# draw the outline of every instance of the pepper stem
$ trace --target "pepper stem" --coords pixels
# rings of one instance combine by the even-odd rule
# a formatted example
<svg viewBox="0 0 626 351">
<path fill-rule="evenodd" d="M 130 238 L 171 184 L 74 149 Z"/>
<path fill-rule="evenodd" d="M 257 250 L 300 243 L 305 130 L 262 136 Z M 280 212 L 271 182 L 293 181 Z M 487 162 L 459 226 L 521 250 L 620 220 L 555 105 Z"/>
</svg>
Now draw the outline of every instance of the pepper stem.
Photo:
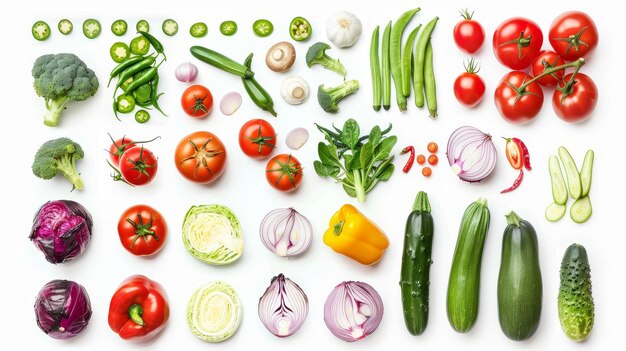
<svg viewBox="0 0 626 351">
<path fill-rule="evenodd" d="M 520 223 L 522 219 L 513 211 L 512 211 L 505 215 L 507 222 L 508 225 L 515 225 L 516 227 L 520 227 Z"/>
<path fill-rule="evenodd" d="M 413 206 L 412 211 L 418 211 L 428 213 L 432 212 L 431 211 L 431 207 L 426 193 L 422 191 L 419 191 L 414 202 Z"/>
<path fill-rule="evenodd" d="M 333 232 L 337 236 L 341 234 L 343 227 L 345 223 L 345 221 L 340 221 L 334 225 Z"/>
<path fill-rule="evenodd" d="M 143 310 L 143 308 L 138 304 L 134 304 L 132 305 L 131 305 L 128 311 L 129 316 L 132 321 L 137 324 L 141 326 L 144 326 L 144 322 L 142 318 Z"/>
</svg>

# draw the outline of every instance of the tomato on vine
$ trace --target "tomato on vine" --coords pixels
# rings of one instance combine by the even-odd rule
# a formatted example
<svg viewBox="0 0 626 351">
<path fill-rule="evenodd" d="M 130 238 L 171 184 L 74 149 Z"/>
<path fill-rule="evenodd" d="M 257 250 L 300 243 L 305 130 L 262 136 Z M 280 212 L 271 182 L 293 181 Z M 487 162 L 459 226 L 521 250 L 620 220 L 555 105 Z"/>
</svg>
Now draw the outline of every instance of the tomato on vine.
<svg viewBox="0 0 626 351">
<path fill-rule="evenodd" d="M 598 43 L 599 38 L 597 29 L 593 20 L 586 13 L 578 11 L 570 11 L 560 15 L 555 19 L 551 25 L 549 33 L 549 40 L 551 45 L 559 56 L 568 61 L 573 61 L 586 56 L 594 50 Z"/>
<path fill-rule="evenodd" d="M 552 101 L 553 108 L 558 117 L 567 122 L 575 123 L 587 120 L 595 108 L 598 97 L 598 93 L 596 85 L 590 77 L 582 73 L 578 72 L 569 74 L 564 77 L 564 82 L 559 85 L 554 93 Z"/>
<path fill-rule="evenodd" d="M 543 35 L 541 29 L 534 21 L 525 18 L 517 17 L 506 20 L 500 24 L 494 33 L 493 38 L 493 50 L 496 57 L 502 64 L 514 70 L 519 70 L 527 68 L 539 53 L 541 49 L 543 41 Z"/>
<path fill-rule="evenodd" d="M 136 186 L 145 185 L 151 182 L 155 177 L 158 167 L 158 161 L 155 155 L 149 150 L 143 146 L 135 146 L 126 150 L 119 159 L 119 171 L 125 182 Z"/>
<path fill-rule="evenodd" d="M 125 136 L 116 140 L 109 134 L 112 143 L 111 144 L 108 151 L 110 156 L 111 163 L 115 166 L 119 166 L 119 160 L 120 158 L 126 150 L 137 145 L 151 142 L 161 137 L 158 136 L 150 140 L 144 141 L 135 141 Z"/>
<path fill-rule="evenodd" d="M 547 69 L 559 66 L 564 64 L 564 60 L 559 55 L 553 51 L 547 50 L 542 50 L 539 54 L 533 61 L 531 65 L 531 70 L 532 76 L 536 77 L 542 74 Z M 564 70 L 559 70 L 542 77 L 537 80 L 540 85 L 548 87 L 552 87 L 563 81 Z"/>
<path fill-rule="evenodd" d="M 539 112 L 542 106 L 544 97 L 542 89 L 536 81 L 532 81 L 532 77 L 521 71 L 514 71 L 505 75 L 501 80 L 494 93 L 494 97 L 497 109 L 502 117 L 510 123 L 519 124 L 526 124 L 533 120 Z"/>
</svg>

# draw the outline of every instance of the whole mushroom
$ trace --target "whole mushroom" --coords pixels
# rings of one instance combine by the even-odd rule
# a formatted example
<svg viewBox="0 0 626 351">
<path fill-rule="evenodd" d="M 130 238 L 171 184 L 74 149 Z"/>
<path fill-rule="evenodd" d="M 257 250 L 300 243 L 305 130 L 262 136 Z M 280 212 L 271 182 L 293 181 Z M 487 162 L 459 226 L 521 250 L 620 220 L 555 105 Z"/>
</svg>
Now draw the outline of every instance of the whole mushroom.
<svg viewBox="0 0 626 351">
<path fill-rule="evenodd" d="M 285 79 L 282 84 L 281 89 L 281 96 L 287 104 L 295 105 L 302 104 L 308 98 L 310 90 L 308 85 L 306 81 L 302 78 L 298 76 L 292 76 Z"/>
<path fill-rule="evenodd" d="M 295 49 L 291 43 L 285 41 L 274 44 L 268 51 L 266 57 L 266 64 L 271 71 L 280 72 L 284 72 L 290 69 L 295 62 L 296 54 Z"/>
</svg>

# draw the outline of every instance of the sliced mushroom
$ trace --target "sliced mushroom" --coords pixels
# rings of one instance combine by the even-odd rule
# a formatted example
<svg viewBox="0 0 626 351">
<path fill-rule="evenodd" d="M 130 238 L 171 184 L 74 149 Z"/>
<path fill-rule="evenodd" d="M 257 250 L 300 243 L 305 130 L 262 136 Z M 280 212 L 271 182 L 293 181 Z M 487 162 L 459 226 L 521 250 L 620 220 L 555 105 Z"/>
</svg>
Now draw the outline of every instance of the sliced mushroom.
<svg viewBox="0 0 626 351">
<path fill-rule="evenodd" d="M 306 101 L 309 95 L 310 91 L 309 86 L 303 78 L 299 76 L 292 76 L 285 79 L 282 84 L 281 89 L 281 95 L 285 102 L 292 105 L 296 105 L 301 104 Z"/>
<path fill-rule="evenodd" d="M 271 71 L 280 72 L 284 72 L 291 68 L 295 61 L 296 55 L 295 49 L 291 43 L 283 41 L 275 44 L 268 50 L 266 57 L 266 64 Z"/>
</svg>

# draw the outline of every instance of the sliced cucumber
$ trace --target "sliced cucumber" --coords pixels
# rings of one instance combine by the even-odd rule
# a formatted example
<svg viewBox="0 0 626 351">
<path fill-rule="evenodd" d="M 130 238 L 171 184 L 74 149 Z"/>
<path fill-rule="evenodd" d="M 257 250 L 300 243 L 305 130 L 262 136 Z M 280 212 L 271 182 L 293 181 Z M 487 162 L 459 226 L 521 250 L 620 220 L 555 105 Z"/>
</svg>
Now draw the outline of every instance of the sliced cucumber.
<svg viewBox="0 0 626 351">
<path fill-rule="evenodd" d="M 582 186 L 582 198 L 588 195 L 590 190 L 592 179 L 592 173 L 594 158 L 594 154 L 593 150 L 588 150 L 585 156 L 580 173 L 581 182 Z"/>
<path fill-rule="evenodd" d="M 573 204 L 570 209 L 570 216 L 573 221 L 577 223 L 582 223 L 588 220 L 592 214 L 592 205 L 589 196 L 586 196 L 576 200 Z"/>
<path fill-rule="evenodd" d="M 128 26 L 127 22 L 126 21 L 122 19 L 118 19 L 112 23 L 111 28 L 112 33 L 117 36 L 121 36 L 125 34 L 127 32 Z"/>
<path fill-rule="evenodd" d="M 136 30 L 138 31 L 149 32 L 150 28 L 150 27 L 149 23 L 145 20 L 141 20 L 137 22 L 136 26 Z"/>
<path fill-rule="evenodd" d="M 565 147 L 561 146 L 558 151 L 559 157 L 564 166 L 567 178 L 568 187 L 570 196 L 574 199 L 579 199 L 582 195 L 582 186 L 581 181 L 580 174 L 577 167 L 575 162 L 572 157 L 568 151 Z"/>
<path fill-rule="evenodd" d="M 549 159 L 549 171 L 551 179 L 552 195 L 555 203 L 557 204 L 564 205 L 566 202 L 568 197 L 568 193 L 565 181 L 562 172 L 559 160 L 556 156 L 552 155 Z"/>
<path fill-rule="evenodd" d="M 68 19 L 63 19 L 59 21 L 58 26 L 58 30 L 59 30 L 61 34 L 66 35 L 70 34 L 72 32 L 73 28 L 73 23 Z"/>
<path fill-rule="evenodd" d="M 175 20 L 171 19 L 167 19 L 163 22 L 162 27 L 162 29 L 164 33 L 168 36 L 173 36 L 177 34 L 178 30 L 178 24 Z"/>
<path fill-rule="evenodd" d="M 552 203 L 546 208 L 545 213 L 545 217 L 547 220 L 551 222 L 555 222 L 559 220 L 565 215 L 566 211 L 566 207 L 564 204 Z"/>
</svg>

